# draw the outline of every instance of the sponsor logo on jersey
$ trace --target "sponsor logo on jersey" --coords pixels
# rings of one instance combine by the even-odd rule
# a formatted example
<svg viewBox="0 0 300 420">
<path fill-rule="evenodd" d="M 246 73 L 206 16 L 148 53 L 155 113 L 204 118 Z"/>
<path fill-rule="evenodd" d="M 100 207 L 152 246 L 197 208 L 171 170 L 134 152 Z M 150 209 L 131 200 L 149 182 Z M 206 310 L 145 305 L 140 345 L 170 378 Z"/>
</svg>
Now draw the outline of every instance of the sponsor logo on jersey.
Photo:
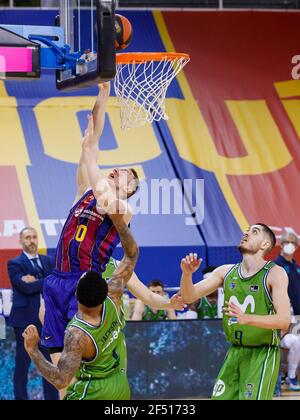
<svg viewBox="0 0 300 420">
<path fill-rule="evenodd" d="M 111 334 L 112 334 L 118 325 L 118 322 L 117 321 L 113 321 L 110 327 L 108 328 L 101 341 L 102 345 L 104 345 L 108 339 L 110 335 Z"/>
<path fill-rule="evenodd" d="M 238 323 L 238 322 L 237 318 L 229 318 L 228 322 L 228 326 L 230 326 Z"/>
<path fill-rule="evenodd" d="M 117 329 L 118 330 L 113 331 L 112 335 L 110 339 L 104 347 L 103 346 L 102 352 L 103 352 L 112 344 L 118 339 L 121 329 L 120 325 Z"/>
<path fill-rule="evenodd" d="M 81 217 L 84 218 L 89 219 L 95 221 L 97 219 L 103 221 L 104 217 L 104 216 L 98 213 L 91 210 L 85 209 L 82 213 Z"/>
<path fill-rule="evenodd" d="M 118 322 L 117 321 L 113 321 L 111 325 L 107 330 L 101 341 L 102 346 L 102 352 L 104 352 L 114 341 L 118 339 L 121 329 Z"/>
<path fill-rule="evenodd" d="M 89 196 L 85 198 L 84 203 L 85 204 L 89 204 L 92 200 L 93 202 L 94 196 L 93 195 L 89 195 Z"/>
<path fill-rule="evenodd" d="M 250 288 L 250 292 L 255 293 L 259 291 L 259 286 L 257 285 L 251 285 Z"/>
<path fill-rule="evenodd" d="M 78 208 L 74 211 L 74 215 L 75 217 L 79 217 L 83 211 L 84 209 L 85 208 L 81 207 L 79 208 Z"/>
<path fill-rule="evenodd" d="M 230 291 L 231 290 L 232 290 L 236 287 L 236 283 L 233 283 L 233 282 L 229 284 Z"/>
<path fill-rule="evenodd" d="M 236 296 L 231 296 L 229 300 L 230 304 L 231 302 L 233 303 L 239 307 L 242 311 L 244 314 L 250 304 L 250 309 L 251 313 L 254 313 L 255 309 L 255 303 L 254 299 L 252 295 L 248 295 L 245 299 L 243 303 L 241 304 L 238 300 Z"/>
<path fill-rule="evenodd" d="M 245 398 L 248 399 L 252 398 L 253 396 L 253 392 L 251 391 L 246 391 L 244 394 Z"/>
<path fill-rule="evenodd" d="M 224 393 L 226 389 L 225 383 L 221 380 L 218 380 L 214 387 L 213 392 L 213 397 L 218 397 L 224 394 Z"/>
</svg>

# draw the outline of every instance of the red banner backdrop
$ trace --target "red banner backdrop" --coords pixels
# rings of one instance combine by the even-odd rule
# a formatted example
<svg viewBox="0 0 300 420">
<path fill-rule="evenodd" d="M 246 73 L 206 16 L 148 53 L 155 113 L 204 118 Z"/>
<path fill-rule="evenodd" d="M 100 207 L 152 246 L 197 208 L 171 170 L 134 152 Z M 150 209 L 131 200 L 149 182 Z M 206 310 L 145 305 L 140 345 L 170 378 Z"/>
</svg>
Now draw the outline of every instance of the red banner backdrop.
<svg viewBox="0 0 300 420">
<path fill-rule="evenodd" d="M 299 192 L 300 170 L 299 124 L 300 118 L 300 81 L 291 81 L 292 57 L 300 53 L 299 41 L 300 37 L 299 13 L 255 12 L 241 12 L 211 13 L 189 12 L 184 13 L 166 12 L 164 18 L 176 51 L 183 51 L 191 54 L 191 62 L 186 68 L 185 72 L 194 97 L 197 101 L 219 156 L 229 158 L 226 175 L 236 199 L 248 223 L 262 221 L 276 228 L 276 233 L 280 234 L 285 227 L 291 227 L 300 234 L 300 196 Z"/>
</svg>

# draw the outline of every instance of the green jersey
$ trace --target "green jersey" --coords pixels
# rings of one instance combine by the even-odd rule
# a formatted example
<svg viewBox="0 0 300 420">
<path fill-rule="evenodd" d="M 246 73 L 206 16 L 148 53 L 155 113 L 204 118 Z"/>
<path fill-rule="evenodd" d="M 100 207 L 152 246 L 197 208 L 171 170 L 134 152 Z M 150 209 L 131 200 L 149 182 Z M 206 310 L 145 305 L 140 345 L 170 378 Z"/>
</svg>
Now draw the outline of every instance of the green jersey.
<svg viewBox="0 0 300 420">
<path fill-rule="evenodd" d="M 100 379 L 110 376 L 119 367 L 121 354 L 124 350 L 124 338 L 122 331 L 125 325 L 124 317 L 122 310 L 119 315 L 117 308 L 113 301 L 108 296 L 103 305 L 103 314 L 100 326 L 96 327 L 78 318 L 78 315 L 75 315 L 69 324 L 67 328 L 75 327 L 85 332 L 90 337 L 94 344 L 96 352 L 96 355 L 94 359 L 90 361 L 82 361 L 79 371 L 75 375 L 77 380 Z"/>
<path fill-rule="evenodd" d="M 66 400 L 121 400 L 130 398 L 130 391 L 128 381 L 126 375 L 126 344 L 124 335 L 122 331 L 125 325 L 124 315 L 122 306 L 120 314 L 115 304 L 108 296 L 103 305 L 103 313 L 101 322 L 99 326 L 94 326 L 82 320 L 76 314 L 70 322 L 67 328 L 78 328 L 86 333 L 92 340 L 96 350 L 96 354 L 93 360 L 83 360 L 78 371 L 75 373 L 76 382 L 68 387 Z"/>
<path fill-rule="evenodd" d="M 112 276 L 117 267 L 119 262 L 113 258 L 111 257 L 108 263 L 107 264 L 105 271 L 102 274 L 102 278 L 106 280 L 109 280 Z"/>
<path fill-rule="evenodd" d="M 145 310 L 142 319 L 144 321 L 158 321 L 165 320 L 168 318 L 167 311 L 163 310 L 157 310 L 155 313 L 150 307 L 146 306 L 145 305 Z"/>
<path fill-rule="evenodd" d="M 245 314 L 268 315 L 273 315 L 275 311 L 267 285 L 267 277 L 270 270 L 275 264 L 272 262 L 267 262 L 263 268 L 257 273 L 250 277 L 244 278 L 241 272 L 241 264 L 235 265 L 224 278 L 224 297 L 225 301 L 232 302 L 241 308 Z M 247 325 L 239 325 L 236 318 L 230 317 L 224 315 L 223 321 L 223 325 L 227 340 L 235 345 L 252 347 L 257 346 L 278 346 L 280 343 L 279 335 L 277 330 L 269 330 Z"/>
<path fill-rule="evenodd" d="M 112 277 L 114 273 L 120 262 L 111 257 L 106 267 L 106 269 L 102 274 L 102 278 L 104 279 L 108 282 Z M 128 294 L 124 293 L 122 297 L 122 301 L 125 318 L 125 320 L 129 320 L 130 318 L 130 303 L 129 301 L 130 299 Z"/>
<path fill-rule="evenodd" d="M 214 319 L 218 318 L 218 308 L 216 303 L 212 304 L 211 304 L 207 298 L 208 297 L 205 297 L 200 300 L 197 310 L 198 315 L 198 319 Z"/>
</svg>

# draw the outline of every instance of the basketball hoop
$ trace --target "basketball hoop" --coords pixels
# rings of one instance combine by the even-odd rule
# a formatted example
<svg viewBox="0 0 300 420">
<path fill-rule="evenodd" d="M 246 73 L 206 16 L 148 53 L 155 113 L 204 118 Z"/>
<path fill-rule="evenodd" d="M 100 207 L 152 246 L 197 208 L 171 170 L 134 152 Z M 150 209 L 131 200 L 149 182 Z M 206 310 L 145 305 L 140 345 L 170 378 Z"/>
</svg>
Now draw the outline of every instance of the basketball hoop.
<svg viewBox="0 0 300 420">
<path fill-rule="evenodd" d="M 168 116 L 165 112 L 165 101 L 167 90 L 172 81 L 183 68 L 190 60 L 189 54 L 181 53 L 121 53 L 116 55 L 116 75 L 114 83 L 115 91 L 121 110 L 121 125 L 122 129 L 141 126 L 148 122 L 159 121 L 162 119 L 167 120 Z"/>
</svg>

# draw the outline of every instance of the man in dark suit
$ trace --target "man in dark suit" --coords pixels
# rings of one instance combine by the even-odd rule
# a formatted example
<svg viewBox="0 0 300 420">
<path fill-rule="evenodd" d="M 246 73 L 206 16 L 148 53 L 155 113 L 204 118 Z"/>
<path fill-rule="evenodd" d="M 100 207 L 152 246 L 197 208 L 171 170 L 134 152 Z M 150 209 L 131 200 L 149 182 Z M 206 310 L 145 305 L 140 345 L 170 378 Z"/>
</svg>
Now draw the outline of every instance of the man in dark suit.
<svg viewBox="0 0 300 420">
<path fill-rule="evenodd" d="M 26 327 L 31 324 L 35 324 L 41 333 L 42 326 L 39 317 L 39 312 L 43 287 L 44 278 L 48 276 L 54 268 L 54 264 L 51 258 L 38 254 L 38 239 L 36 230 L 28 226 L 20 232 L 20 241 L 23 251 L 20 256 L 13 259 L 8 262 L 8 272 L 13 290 L 13 303 L 11 312 L 7 323 L 14 328 L 16 339 L 16 360 L 14 376 L 14 392 L 16 400 L 28 400 L 27 390 L 28 374 L 31 361 L 24 347 L 24 340 L 22 335 Z M 55 388 L 43 379 L 43 387 L 45 400 L 58 400 L 58 394 Z M 50 357 L 45 349 L 41 349 L 46 358 L 50 361 Z"/>
</svg>

